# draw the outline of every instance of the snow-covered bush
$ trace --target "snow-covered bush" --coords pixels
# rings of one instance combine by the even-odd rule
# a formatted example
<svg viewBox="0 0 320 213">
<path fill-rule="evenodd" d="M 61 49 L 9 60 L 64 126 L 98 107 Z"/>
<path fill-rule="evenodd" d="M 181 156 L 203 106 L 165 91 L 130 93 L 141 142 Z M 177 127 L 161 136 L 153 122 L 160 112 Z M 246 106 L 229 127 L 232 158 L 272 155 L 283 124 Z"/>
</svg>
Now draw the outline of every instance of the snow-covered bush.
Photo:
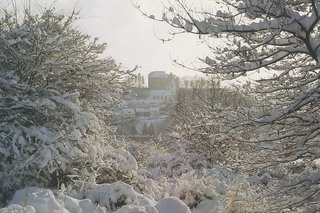
<svg viewBox="0 0 320 213">
<path fill-rule="evenodd" d="M 176 197 L 167 197 L 162 199 L 157 202 L 144 196 L 134 191 L 129 185 L 120 182 L 112 184 L 92 185 L 89 191 L 84 194 L 83 198 L 75 198 L 67 195 L 67 192 L 59 191 L 58 194 L 54 194 L 51 190 L 34 187 L 28 187 L 17 191 L 7 207 L 0 209 L 0 213 L 7 213 L 11 212 L 22 213 L 49 212 L 58 213 L 62 212 L 79 213 L 85 213 L 89 212 L 96 213 L 109 213 L 113 212 L 118 213 L 191 213 L 191 212 L 188 206 Z"/>
<path fill-rule="evenodd" d="M 108 145 L 105 149 L 104 156 L 104 162 L 96 171 L 96 182 L 99 183 L 110 183 L 115 182 L 120 180 L 121 181 L 128 183 L 130 183 L 133 177 L 135 177 L 137 172 L 138 167 L 136 159 L 127 151 L 121 148 L 116 149 L 116 148 L 109 146 Z"/>
<path fill-rule="evenodd" d="M 1 161 L 0 165 L 1 189 L 2 193 L 11 192 L 17 188 L 32 184 L 47 186 L 58 186 L 59 182 L 65 180 L 67 174 L 76 174 L 81 168 L 97 166 L 103 155 L 102 148 L 96 135 L 101 130 L 97 119 L 93 113 L 86 113 L 81 111 L 77 93 L 64 93 L 48 90 L 26 85 L 23 83 L 9 84 L 3 83 L 0 88 L 4 91 L 8 89 L 6 93 L 1 93 L 0 103 L 2 107 L 0 111 L 1 115 L 0 132 L 0 157 Z"/>
<path fill-rule="evenodd" d="M 208 170 L 205 159 L 197 154 L 192 154 L 181 151 L 178 151 L 170 155 L 154 157 L 147 165 L 146 169 L 139 169 L 138 171 L 139 179 L 131 183 L 134 188 L 139 192 L 151 196 L 154 200 L 159 200 L 166 197 L 171 196 L 178 198 L 186 204 L 190 209 L 194 209 L 198 208 L 198 205 L 207 205 L 203 203 L 210 202 L 214 204 L 217 209 L 223 209 L 225 205 L 224 197 L 229 189 L 229 185 L 233 185 L 233 181 L 237 178 L 237 174 L 228 169 L 224 169 L 223 167 L 216 166 Z"/>
<path fill-rule="evenodd" d="M 168 153 L 167 147 L 163 146 L 162 141 L 154 138 L 137 140 L 133 140 L 129 138 L 123 137 L 122 139 L 120 135 L 117 135 L 117 140 L 112 140 L 109 144 L 118 149 L 122 149 L 126 150 L 135 158 L 138 163 L 140 167 L 145 166 L 150 163 L 149 162 L 151 158 L 152 159 L 156 156 L 162 156 L 167 154 L 165 153 Z M 149 150 L 147 151 L 144 150 Z"/>
<path fill-rule="evenodd" d="M 105 125 L 101 123 L 93 112 L 101 112 L 102 108 L 107 108 L 109 104 L 113 104 L 117 93 L 121 88 L 120 78 L 122 73 L 112 59 L 105 59 L 100 56 L 106 46 L 78 31 L 73 25 L 78 15 L 74 12 L 68 16 L 58 13 L 53 9 L 49 9 L 38 15 L 33 15 L 27 10 L 20 14 L 21 19 L 16 19 L 15 12 L 11 13 L 6 10 L 1 10 L 0 19 L 0 149 L 0 180 L 1 202 L 5 201 L 16 189 L 29 185 L 52 187 L 57 187 L 63 182 L 80 179 L 87 180 L 96 176 L 95 171 L 106 164 L 109 157 L 105 152 L 107 135 Z"/>
<path fill-rule="evenodd" d="M 182 149 L 168 155 L 153 157 L 149 162 L 146 169 L 152 173 L 152 177 L 156 179 L 162 175 L 171 178 L 180 176 L 185 173 L 195 171 L 201 174 L 201 171 L 206 168 L 207 164 L 205 158 L 200 155 L 192 153 L 187 153 Z"/>
<path fill-rule="evenodd" d="M 245 164 L 255 157 L 252 153 L 256 152 L 257 148 L 255 144 L 243 144 L 236 139 L 240 137 L 248 139 L 252 138 L 256 135 L 251 134 L 250 130 L 250 126 L 239 127 L 235 130 L 232 129 L 239 124 L 247 121 L 251 115 L 257 113 L 258 110 L 255 108 L 254 99 L 248 95 L 249 91 L 249 84 L 246 89 L 238 90 L 231 88 L 221 88 L 216 80 L 212 79 L 195 79 L 189 82 L 185 82 L 186 85 L 179 90 L 177 96 L 177 101 L 172 109 L 172 114 L 175 119 L 172 127 L 173 131 L 168 138 L 164 138 L 167 146 L 172 147 L 173 150 L 182 147 L 189 153 L 197 153 L 204 156 L 209 163 L 225 165 L 234 169 L 243 170 Z"/>
<path fill-rule="evenodd" d="M 156 213 L 155 209 L 156 201 L 147 198 L 133 190 L 132 187 L 126 184 L 119 182 L 120 183 L 95 185 L 91 183 L 86 192 L 84 191 L 82 195 L 74 193 L 75 197 L 69 196 L 66 188 L 55 193 L 48 189 L 33 187 L 27 187 L 16 192 L 6 208 L 0 209 L 0 213 L 13 212 L 11 211 L 32 213 L 37 212 L 51 212 L 55 213 L 62 212 L 80 213 L 93 212 L 119 212 L 134 213 L 139 208 L 140 212 L 151 213 Z"/>
</svg>

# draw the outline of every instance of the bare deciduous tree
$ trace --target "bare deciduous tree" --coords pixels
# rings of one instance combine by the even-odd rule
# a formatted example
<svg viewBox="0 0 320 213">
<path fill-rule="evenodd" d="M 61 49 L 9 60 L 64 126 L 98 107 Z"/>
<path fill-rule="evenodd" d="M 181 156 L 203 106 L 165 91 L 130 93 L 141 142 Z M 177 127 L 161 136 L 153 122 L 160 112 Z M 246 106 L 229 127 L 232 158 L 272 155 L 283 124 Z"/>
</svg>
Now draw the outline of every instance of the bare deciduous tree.
<svg viewBox="0 0 320 213">
<path fill-rule="evenodd" d="M 198 7 L 193 6 L 192 1 L 170 0 L 164 3 L 163 16 L 157 20 L 166 22 L 178 30 L 172 34 L 187 32 L 206 37 L 212 54 L 203 60 L 208 66 L 199 70 L 208 73 L 218 73 L 231 78 L 236 78 L 252 72 L 260 72 L 262 77 L 259 81 L 258 91 L 261 96 L 270 100 L 269 109 L 261 116 L 253 119 L 255 126 L 262 127 L 268 126 L 269 131 L 255 140 L 261 143 L 276 155 L 277 159 L 259 161 L 259 166 L 268 167 L 275 165 L 292 165 L 302 160 L 305 169 L 297 174 L 292 174 L 292 170 L 287 171 L 289 177 L 287 181 L 279 182 L 280 188 L 272 197 L 277 201 L 275 207 L 282 209 L 303 207 L 309 211 L 320 208 L 318 203 L 320 190 L 319 186 L 320 180 L 319 167 L 312 167 L 320 157 L 319 93 L 320 49 L 319 29 L 320 13 L 320 2 L 313 0 L 272 0 L 268 1 L 262 0 L 228 0 L 208 2 L 208 6 Z M 224 41 L 224 45 L 211 42 L 210 38 Z M 283 199 L 283 203 L 278 201 Z"/>
</svg>

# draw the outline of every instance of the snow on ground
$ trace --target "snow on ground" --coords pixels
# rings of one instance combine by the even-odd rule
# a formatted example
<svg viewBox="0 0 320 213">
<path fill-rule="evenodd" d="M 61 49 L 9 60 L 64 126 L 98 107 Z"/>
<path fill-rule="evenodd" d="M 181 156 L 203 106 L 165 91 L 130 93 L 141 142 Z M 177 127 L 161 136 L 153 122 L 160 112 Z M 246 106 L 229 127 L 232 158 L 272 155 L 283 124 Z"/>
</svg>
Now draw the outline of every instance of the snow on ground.
<svg viewBox="0 0 320 213">
<path fill-rule="evenodd" d="M 20 213 L 43 213 L 47 212 L 56 213 L 107 213 L 111 212 L 122 213 L 191 213 L 189 207 L 177 198 L 171 197 L 165 198 L 157 202 L 146 197 L 134 191 L 132 187 L 124 183 L 115 183 L 113 184 L 106 184 L 96 185 L 86 194 L 84 199 L 78 199 L 65 195 L 59 194 L 55 196 L 51 190 L 34 187 L 27 187 L 21 190 L 17 191 L 7 207 L 0 209 L 1 213 L 13 212 Z"/>
<path fill-rule="evenodd" d="M 218 213 L 226 209 L 225 198 L 230 188 L 237 182 L 245 180 L 244 176 L 234 173 L 230 170 L 224 168 L 220 166 L 216 166 L 209 170 L 207 176 L 210 180 L 210 184 L 206 189 L 207 192 L 203 193 L 204 197 L 200 199 L 198 203 L 191 209 L 186 205 L 187 201 L 177 198 L 183 196 L 181 193 L 174 196 L 168 192 L 173 189 L 167 189 L 167 195 L 157 201 L 149 195 L 144 195 L 139 193 L 131 186 L 122 182 L 118 182 L 110 184 L 99 184 L 91 183 L 87 186 L 86 190 L 79 193 L 64 187 L 58 191 L 52 191 L 48 189 L 44 189 L 35 187 L 27 187 L 16 192 L 7 207 L 0 209 L 0 213 L 14 212 L 19 213 L 40 213 L 44 212 L 61 213 L 112 213 L 183 213 Z M 195 185 L 198 180 L 192 180 L 186 184 Z M 188 196 L 186 191 L 185 197 Z M 248 181 L 246 184 L 249 185 Z"/>
<path fill-rule="evenodd" d="M 177 198 L 173 197 L 169 197 L 161 200 L 155 205 L 155 207 L 159 213 L 178 213 L 176 212 L 183 213 L 191 213 L 189 207 L 180 200 Z"/>
</svg>

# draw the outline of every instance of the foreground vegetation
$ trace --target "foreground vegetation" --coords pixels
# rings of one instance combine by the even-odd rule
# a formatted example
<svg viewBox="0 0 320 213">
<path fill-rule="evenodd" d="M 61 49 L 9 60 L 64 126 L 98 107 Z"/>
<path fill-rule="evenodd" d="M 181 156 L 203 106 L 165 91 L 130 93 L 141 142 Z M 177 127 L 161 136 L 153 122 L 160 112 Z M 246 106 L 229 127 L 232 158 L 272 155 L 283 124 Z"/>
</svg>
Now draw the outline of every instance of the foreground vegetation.
<svg viewBox="0 0 320 213">
<path fill-rule="evenodd" d="M 176 1 L 181 11 L 169 6 L 163 19 L 171 25 L 199 35 L 232 36 L 230 47 L 221 51 L 212 47 L 218 54 L 204 60 L 208 67 L 204 71 L 210 73 L 221 73 L 233 77 L 264 68 L 272 69 L 275 74 L 268 79 L 262 81 L 264 86 L 247 84 L 238 89 L 222 88 L 216 79 L 201 79 L 185 82 L 177 95 L 177 101 L 170 106 L 174 120 L 171 133 L 153 141 L 136 143 L 129 140 L 116 138 L 104 115 L 109 107 L 119 103 L 118 95 L 127 88 L 123 80 L 129 72 L 121 70 L 111 58 L 106 59 L 101 55 L 106 45 L 77 30 L 72 23 L 77 19 L 76 11 L 67 16 L 50 9 L 36 16 L 26 9 L 20 16 L 4 10 L 0 20 L 0 69 L 0 177 L 1 205 L 7 206 L 10 199 L 12 205 L 0 211 L 6 212 L 13 208 L 19 208 L 21 212 L 38 210 L 39 206 L 35 201 L 45 193 L 54 200 L 57 211 L 71 210 L 74 204 L 78 208 L 109 212 L 165 212 L 170 205 L 163 208 L 161 203 L 172 202 L 185 212 L 220 212 L 274 212 L 299 211 L 310 212 L 319 210 L 319 184 L 318 71 L 318 46 L 314 46 L 318 29 L 318 2 L 274 1 L 270 4 L 253 1 L 229 1 L 229 13 L 218 11 L 215 16 L 209 13 L 201 13 L 203 20 L 197 20 L 182 2 Z M 163 201 L 164 197 L 177 197 L 171 199 Z M 257 27 L 256 21 L 262 22 Z"/>
</svg>

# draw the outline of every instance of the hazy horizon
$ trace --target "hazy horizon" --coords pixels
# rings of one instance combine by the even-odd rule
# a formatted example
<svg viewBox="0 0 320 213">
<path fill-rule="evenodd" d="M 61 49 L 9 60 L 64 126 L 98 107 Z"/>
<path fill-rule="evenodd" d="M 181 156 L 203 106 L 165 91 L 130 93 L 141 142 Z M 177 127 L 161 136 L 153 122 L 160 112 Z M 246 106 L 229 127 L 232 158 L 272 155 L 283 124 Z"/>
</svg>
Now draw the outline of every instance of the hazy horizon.
<svg viewBox="0 0 320 213">
<path fill-rule="evenodd" d="M 108 46 L 104 54 L 107 57 L 112 57 L 125 69 L 131 70 L 137 65 L 141 68 L 136 71 L 147 77 L 148 73 L 154 71 L 162 71 L 171 72 L 179 77 L 186 76 L 205 76 L 203 73 L 192 71 L 174 64 L 173 59 L 191 66 L 200 66 L 200 62 L 196 57 L 205 57 L 208 51 L 202 40 L 195 36 L 186 34 L 177 36 L 171 41 L 163 43 L 157 36 L 164 38 L 168 38 L 170 29 L 169 25 L 152 20 L 142 15 L 134 6 L 131 0 L 120 1 L 116 0 L 93 0 L 89 1 L 85 0 L 33 0 L 34 3 L 43 7 L 49 7 L 53 4 L 59 10 L 65 13 L 70 13 L 75 6 L 80 12 L 80 18 L 77 22 L 78 27 L 82 31 L 100 39 L 101 42 L 106 42 Z M 148 12 L 157 13 L 161 13 L 159 1 L 151 0 L 151 1 L 140 3 L 141 7 Z"/>
</svg>

